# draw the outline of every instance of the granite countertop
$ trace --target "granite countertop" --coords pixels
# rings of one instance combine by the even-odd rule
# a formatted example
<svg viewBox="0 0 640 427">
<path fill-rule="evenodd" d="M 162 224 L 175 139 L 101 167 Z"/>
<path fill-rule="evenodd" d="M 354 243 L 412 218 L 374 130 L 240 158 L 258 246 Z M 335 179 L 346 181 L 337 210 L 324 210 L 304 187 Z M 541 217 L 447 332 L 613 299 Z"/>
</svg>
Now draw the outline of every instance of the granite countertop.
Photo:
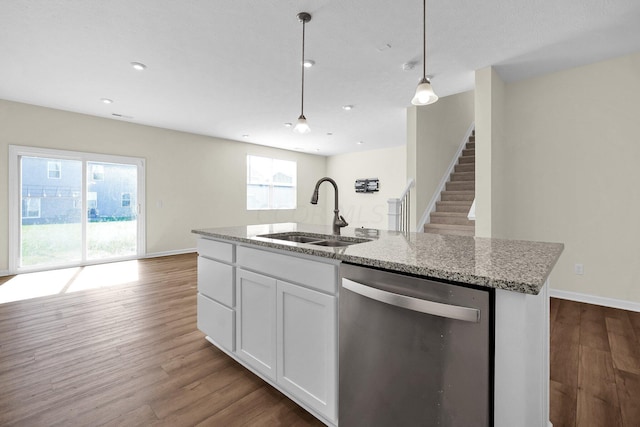
<svg viewBox="0 0 640 427">
<path fill-rule="evenodd" d="M 293 223 L 283 223 L 219 228 L 196 229 L 191 231 L 201 236 L 247 243 L 254 245 L 334 259 L 359 265 L 375 267 L 398 272 L 536 295 L 541 289 L 564 248 L 564 244 L 459 236 L 453 236 L 424 233 L 404 233 L 372 229 L 342 228 L 341 237 L 370 239 L 371 241 L 343 247 L 325 247 L 260 237 L 264 234 L 296 232 L 303 234 L 332 234 L 331 226 L 324 226 Z"/>
</svg>

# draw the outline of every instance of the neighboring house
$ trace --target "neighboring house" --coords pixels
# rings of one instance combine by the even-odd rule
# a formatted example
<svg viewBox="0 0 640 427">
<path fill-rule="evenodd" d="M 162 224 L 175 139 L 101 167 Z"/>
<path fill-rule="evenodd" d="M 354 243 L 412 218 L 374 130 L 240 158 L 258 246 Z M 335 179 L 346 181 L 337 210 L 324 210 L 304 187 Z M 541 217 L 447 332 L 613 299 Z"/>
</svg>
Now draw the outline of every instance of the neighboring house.
<svg viewBox="0 0 640 427">
<path fill-rule="evenodd" d="M 82 211 L 81 183 L 82 179 L 82 162 L 74 160 L 23 157 L 21 182 L 22 194 L 22 224 L 69 223 L 80 222 Z M 136 180 L 135 169 L 124 165 L 89 163 L 87 173 L 89 174 L 86 213 L 90 221 L 118 221 L 135 219 L 136 195 Z"/>
</svg>

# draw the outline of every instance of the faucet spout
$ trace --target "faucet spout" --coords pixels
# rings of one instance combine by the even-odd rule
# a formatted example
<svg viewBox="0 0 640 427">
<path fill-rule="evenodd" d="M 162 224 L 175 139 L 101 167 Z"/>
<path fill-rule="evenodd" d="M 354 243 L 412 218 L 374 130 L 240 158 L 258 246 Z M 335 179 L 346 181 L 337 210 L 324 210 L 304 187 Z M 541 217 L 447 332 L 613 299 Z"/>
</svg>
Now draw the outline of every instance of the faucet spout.
<svg viewBox="0 0 640 427">
<path fill-rule="evenodd" d="M 340 235 L 340 228 L 348 226 L 348 224 L 344 218 L 339 214 L 338 203 L 339 198 L 338 195 L 338 187 L 335 181 L 328 177 L 324 177 L 317 181 L 314 189 L 311 200 L 311 204 L 317 204 L 318 200 L 319 192 L 319 186 L 324 182 L 329 182 L 334 187 L 335 199 L 333 226 L 333 235 Z"/>
</svg>

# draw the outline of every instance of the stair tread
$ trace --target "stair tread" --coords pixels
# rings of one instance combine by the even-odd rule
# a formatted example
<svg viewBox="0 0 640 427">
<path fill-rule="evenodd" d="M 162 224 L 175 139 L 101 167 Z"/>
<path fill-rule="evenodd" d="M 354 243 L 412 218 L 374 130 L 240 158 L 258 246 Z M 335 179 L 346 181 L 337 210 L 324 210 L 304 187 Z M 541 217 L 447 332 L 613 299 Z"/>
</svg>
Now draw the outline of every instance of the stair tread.
<svg viewBox="0 0 640 427">
<path fill-rule="evenodd" d="M 453 172 L 450 177 L 452 181 L 466 181 L 475 180 L 475 172 L 473 171 L 465 171 L 461 172 Z"/>
<path fill-rule="evenodd" d="M 442 229 L 447 229 L 454 230 L 452 229 L 469 230 L 474 230 L 475 228 L 475 224 L 473 225 L 468 225 L 446 224 L 438 224 L 428 223 L 430 224 L 425 224 L 425 228 Z"/>
<path fill-rule="evenodd" d="M 471 195 L 471 194 L 475 195 L 475 191 L 473 190 L 445 190 L 441 192 L 444 194 L 454 194 L 467 195 Z"/>
<path fill-rule="evenodd" d="M 437 211 L 431 213 L 432 216 L 440 216 L 453 217 L 457 217 L 466 218 L 468 214 L 467 213 L 457 212 Z"/>
</svg>

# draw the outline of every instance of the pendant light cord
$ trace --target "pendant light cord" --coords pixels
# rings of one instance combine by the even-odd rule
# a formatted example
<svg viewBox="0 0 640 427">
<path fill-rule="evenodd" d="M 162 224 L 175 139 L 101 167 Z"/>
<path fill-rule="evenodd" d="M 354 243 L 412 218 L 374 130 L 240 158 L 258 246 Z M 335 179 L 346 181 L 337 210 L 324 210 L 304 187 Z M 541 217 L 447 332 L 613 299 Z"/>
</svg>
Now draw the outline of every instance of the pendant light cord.
<svg viewBox="0 0 640 427">
<path fill-rule="evenodd" d="M 426 0 L 423 0 L 423 78 L 426 79 Z"/>
<path fill-rule="evenodd" d="M 305 50 L 305 30 L 306 20 L 303 19 L 302 22 L 303 26 L 302 37 L 302 56 L 301 67 L 302 71 L 301 86 L 301 116 L 304 116 L 304 80 L 305 72 L 304 68 Z"/>
</svg>

